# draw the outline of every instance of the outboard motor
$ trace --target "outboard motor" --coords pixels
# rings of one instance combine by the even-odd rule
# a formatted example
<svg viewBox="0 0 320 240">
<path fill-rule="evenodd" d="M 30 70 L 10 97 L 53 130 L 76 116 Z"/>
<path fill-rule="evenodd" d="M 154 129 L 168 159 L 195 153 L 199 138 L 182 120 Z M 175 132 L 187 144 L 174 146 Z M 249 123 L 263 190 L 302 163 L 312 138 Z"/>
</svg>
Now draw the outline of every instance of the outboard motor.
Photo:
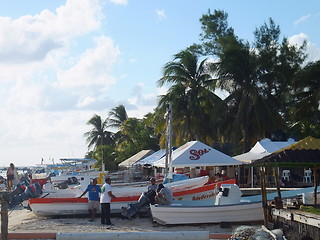
<svg viewBox="0 0 320 240">
<path fill-rule="evenodd" d="M 9 202 L 11 202 L 14 197 L 24 192 L 26 188 L 26 187 L 30 185 L 30 181 L 24 181 L 22 182 L 21 182 L 17 184 L 15 189 L 9 194 Z"/>
<path fill-rule="evenodd" d="M 14 206 L 18 205 L 24 201 L 25 200 L 27 200 L 31 198 L 35 198 L 39 197 L 42 193 L 42 190 L 40 184 L 37 182 L 34 183 L 34 184 L 27 186 L 23 192 L 13 197 L 11 202 L 9 204 L 9 208 L 13 208 Z M 24 188 L 22 187 L 21 187 L 20 190 Z"/>
<path fill-rule="evenodd" d="M 68 184 L 69 185 L 79 184 L 79 182 L 77 178 L 73 176 L 74 177 L 68 178 L 67 182 Z"/>
<path fill-rule="evenodd" d="M 219 187 L 219 192 L 216 197 L 215 204 L 216 205 L 222 205 L 235 204 L 240 203 L 240 199 L 242 194 L 239 187 L 235 184 L 222 184 L 220 188 Z"/>
<path fill-rule="evenodd" d="M 137 214 L 144 209 L 150 205 L 148 204 L 153 204 L 156 193 L 155 191 L 150 191 L 142 193 L 137 203 L 130 203 L 125 207 L 122 208 L 122 212 L 121 215 L 129 219 L 131 219 Z"/>
<path fill-rule="evenodd" d="M 56 187 L 60 189 L 66 189 L 70 186 L 68 185 L 74 185 L 79 184 L 79 182 L 77 178 L 73 176 L 74 177 L 70 177 L 65 181 L 54 185 L 54 187 Z"/>
</svg>

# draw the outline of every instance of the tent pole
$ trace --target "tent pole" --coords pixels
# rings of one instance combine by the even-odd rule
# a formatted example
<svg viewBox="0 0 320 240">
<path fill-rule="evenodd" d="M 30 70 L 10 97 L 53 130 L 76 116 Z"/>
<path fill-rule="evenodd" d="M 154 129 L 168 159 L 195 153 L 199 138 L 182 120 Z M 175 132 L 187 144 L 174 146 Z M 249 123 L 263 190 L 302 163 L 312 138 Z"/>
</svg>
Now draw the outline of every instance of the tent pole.
<svg viewBox="0 0 320 240">
<path fill-rule="evenodd" d="M 275 181 L 276 182 L 276 186 L 278 195 L 278 202 L 280 205 L 279 207 L 282 209 L 283 208 L 282 199 L 280 188 L 280 185 L 279 172 L 278 173 L 279 169 L 278 167 L 274 167 L 273 169 Z"/>
<path fill-rule="evenodd" d="M 261 188 L 262 200 L 262 204 L 264 215 L 264 225 L 267 226 L 268 220 L 267 202 L 266 190 L 266 186 L 265 171 L 265 170 L 265 166 L 261 167 Z"/>
<path fill-rule="evenodd" d="M 254 186 L 254 182 L 253 184 L 254 179 L 253 174 L 254 174 L 253 169 L 253 167 L 251 167 L 251 188 L 255 187 Z"/>
<path fill-rule="evenodd" d="M 317 166 L 315 166 L 314 169 L 314 205 L 318 204 L 317 203 L 317 191 L 318 183 L 317 170 Z"/>
</svg>

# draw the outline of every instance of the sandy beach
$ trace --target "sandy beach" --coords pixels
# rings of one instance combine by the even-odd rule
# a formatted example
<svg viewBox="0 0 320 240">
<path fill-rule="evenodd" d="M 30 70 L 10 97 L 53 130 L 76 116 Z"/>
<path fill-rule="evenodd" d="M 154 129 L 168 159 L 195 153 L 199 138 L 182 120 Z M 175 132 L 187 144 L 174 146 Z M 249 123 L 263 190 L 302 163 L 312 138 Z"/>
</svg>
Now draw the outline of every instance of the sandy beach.
<svg viewBox="0 0 320 240">
<path fill-rule="evenodd" d="M 88 216 L 66 217 L 57 218 L 42 217 L 38 217 L 28 210 L 23 208 L 22 206 L 18 206 L 13 210 L 9 212 L 9 232 L 16 233 L 42 233 L 46 232 L 55 233 L 62 232 L 66 233 L 83 232 L 132 232 L 165 231 L 208 231 L 211 233 L 232 233 L 234 229 L 242 225 L 232 225 L 226 228 L 221 228 L 219 224 L 206 224 L 184 225 L 164 226 L 153 223 L 151 217 L 145 216 L 137 217 L 132 220 L 124 219 L 119 215 L 112 215 L 111 219 L 114 225 L 115 226 L 109 227 L 100 224 L 100 219 L 98 218 L 93 222 L 89 222 Z M 262 226 L 258 224 L 254 224 L 250 226 Z"/>
</svg>

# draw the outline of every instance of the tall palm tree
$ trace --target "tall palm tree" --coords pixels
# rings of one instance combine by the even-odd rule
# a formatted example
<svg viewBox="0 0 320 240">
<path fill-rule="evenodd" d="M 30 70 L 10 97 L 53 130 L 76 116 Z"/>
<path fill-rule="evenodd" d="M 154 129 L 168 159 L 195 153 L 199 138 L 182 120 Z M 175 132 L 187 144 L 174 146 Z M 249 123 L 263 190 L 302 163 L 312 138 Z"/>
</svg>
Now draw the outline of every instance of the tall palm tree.
<svg viewBox="0 0 320 240">
<path fill-rule="evenodd" d="M 283 108 L 280 103 L 282 99 L 286 99 L 282 90 L 287 90 L 288 83 L 297 65 L 303 58 L 300 51 L 293 48 L 289 48 L 285 39 L 281 46 L 278 42 L 280 33 L 280 29 L 270 18 L 269 25 L 265 24 L 254 32 L 255 36 L 255 41 L 252 48 L 249 43 L 238 38 L 232 28 L 228 26 L 228 13 L 221 11 L 215 11 L 212 15 L 210 11 L 205 15 L 203 15 L 201 19 L 203 33 L 201 35 L 202 44 L 200 49 L 205 54 L 214 56 L 217 60 L 214 64 L 213 70 L 218 79 L 217 83 L 217 87 L 227 91 L 230 95 L 224 100 L 222 105 L 218 109 L 221 116 L 220 126 L 219 130 L 224 134 L 224 138 L 228 138 L 234 142 L 243 142 L 243 150 L 246 151 L 258 140 L 264 137 L 269 137 L 274 130 L 286 128 L 281 114 L 285 111 L 280 112 Z M 193 47 L 197 50 L 197 45 Z"/>
<path fill-rule="evenodd" d="M 114 127 L 120 129 L 121 127 L 128 118 L 128 116 L 125 108 L 124 105 L 120 105 L 112 109 L 109 113 L 108 123 L 108 127 Z"/>
<path fill-rule="evenodd" d="M 257 57 L 254 51 L 250 50 L 250 46 L 232 36 L 228 36 L 224 43 L 228 44 L 222 44 L 218 53 L 219 61 L 215 63 L 216 73 L 219 79 L 217 85 L 223 89 L 228 91 L 230 94 L 227 98 L 223 100 L 221 111 L 224 115 L 221 122 L 222 129 L 230 136 L 232 141 L 243 141 L 243 151 L 248 151 L 256 141 L 263 138 L 271 135 L 272 131 L 279 128 L 284 129 L 284 123 L 282 118 L 278 112 L 268 104 L 262 93 L 258 76 L 258 64 Z"/>
<path fill-rule="evenodd" d="M 118 144 L 122 141 L 123 141 L 124 136 L 121 131 L 121 129 L 125 123 L 128 119 L 128 116 L 124 105 L 120 105 L 114 108 L 109 112 L 108 123 L 107 127 L 109 128 L 113 128 L 117 129 L 116 133 L 114 135 L 114 141 Z"/>
<path fill-rule="evenodd" d="M 161 96 L 157 110 L 160 117 L 165 113 L 166 106 L 170 102 L 172 103 L 173 115 L 173 135 L 177 145 L 190 140 L 199 140 L 208 143 L 215 135 L 214 127 L 211 121 L 211 113 L 215 104 L 222 100 L 214 94 L 215 84 L 214 80 L 210 72 L 210 65 L 207 59 L 200 61 L 199 60 L 197 55 L 187 50 L 183 50 L 174 56 L 173 61 L 166 63 L 163 69 L 163 77 L 157 81 L 160 87 L 168 83 L 169 87 L 167 94 L 163 96 Z M 164 132 L 163 127 L 160 131 Z"/>
<path fill-rule="evenodd" d="M 87 122 L 87 125 L 91 125 L 93 128 L 89 131 L 84 134 L 85 138 L 86 136 L 86 141 L 88 145 L 88 149 L 94 148 L 95 149 L 99 146 L 105 145 L 114 143 L 113 142 L 113 133 L 109 131 L 107 131 L 107 120 L 102 120 L 102 119 L 99 115 L 95 114 L 94 114 L 91 119 Z"/>
<path fill-rule="evenodd" d="M 297 136 L 302 138 L 311 135 L 315 137 L 319 137 L 320 135 L 320 82 L 320 61 L 312 62 L 308 64 L 295 75 L 294 80 L 295 93 L 293 99 L 294 105 L 291 111 L 292 120 L 291 121 L 292 130 Z"/>
</svg>

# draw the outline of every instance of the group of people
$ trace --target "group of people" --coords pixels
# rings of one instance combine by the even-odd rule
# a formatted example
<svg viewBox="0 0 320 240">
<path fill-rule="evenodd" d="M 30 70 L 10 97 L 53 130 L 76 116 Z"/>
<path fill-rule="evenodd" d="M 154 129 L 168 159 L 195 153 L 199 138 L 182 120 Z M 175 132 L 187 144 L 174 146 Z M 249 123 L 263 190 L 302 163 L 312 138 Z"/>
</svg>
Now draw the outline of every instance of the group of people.
<svg viewBox="0 0 320 240">
<path fill-rule="evenodd" d="M 151 204 L 157 203 L 163 205 L 168 205 L 172 203 L 173 199 L 173 195 L 170 189 L 166 187 L 161 183 L 158 186 L 156 183 L 156 179 L 151 177 L 150 182 L 151 183 L 148 187 L 148 192 L 152 191 L 156 194 L 155 195 L 154 201 L 151 201 Z"/>
<path fill-rule="evenodd" d="M 86 189 L 79 197 L 79 198 L 83 197 L 88 192 L 88 209 L 90 217 L 89 221 L 92 222 L 96 219 L 97 210 L 101 207 L 101 224 L 106 225 L 113 225 L 110 219 L 110 205 L 111 201 L 117 197 L 112 193 L 111 180 L 108 176 L 105 180 L 105 184 L 101 187 L 97 184 L 97 179 L 93 179 Z M 166 187 L 162 184 L 157 185 L 155 178 L 150 178 L 150 184 L 147 189 L 147 191 L 154 191 L 155 195 L 154 202 L 161 204 L 171 204 L 173 200 L 173 195 L 170 189 Z"/>
<path fill-rule="evenodd" d="M 79 197 L 80 198 L 86 194 L 87 192 L 88 194 L 88 207 L 90 218 L 89 222 L 93 222 L 96 216 L 97 209 L 99 209 L 99 203 L 101 206 L 101 224 L 110 225 L 114 225 L 111 223 L 110 216 L 110 206 L 111 200 L 116 198 L 116 197 L 112 192 L 111 181 L 110 177 L 105 179 L 105 183 L 100 189 L 100 187 L 97 183 L 97 179 L 93 179 L 91 183 L 88 185 L 86 189 Z"/>
</svg>

